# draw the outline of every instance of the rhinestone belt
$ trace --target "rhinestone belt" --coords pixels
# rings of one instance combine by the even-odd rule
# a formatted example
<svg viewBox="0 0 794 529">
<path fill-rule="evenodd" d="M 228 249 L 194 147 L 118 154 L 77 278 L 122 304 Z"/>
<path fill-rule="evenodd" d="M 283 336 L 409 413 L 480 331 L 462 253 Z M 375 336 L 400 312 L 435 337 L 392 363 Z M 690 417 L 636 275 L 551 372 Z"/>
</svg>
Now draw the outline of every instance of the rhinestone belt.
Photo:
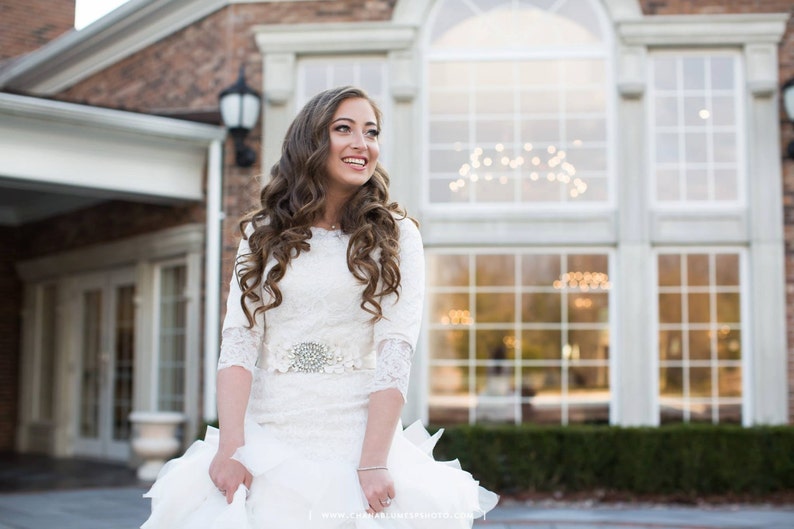
<svg viewBox="0 0 794 529">
<path fill-rule="evenodd" d="M 336 359 L 340 363 L 342 358 L 335 359 L 333 353 L 327 345 L 316 342 L 302 342 L 292 346 L 289 351 L 287 356 L 291 369 L 301 372 L 310 372 L 315 373 L 324 371 L 326 366 L 332 365 Z"/>
</svg>

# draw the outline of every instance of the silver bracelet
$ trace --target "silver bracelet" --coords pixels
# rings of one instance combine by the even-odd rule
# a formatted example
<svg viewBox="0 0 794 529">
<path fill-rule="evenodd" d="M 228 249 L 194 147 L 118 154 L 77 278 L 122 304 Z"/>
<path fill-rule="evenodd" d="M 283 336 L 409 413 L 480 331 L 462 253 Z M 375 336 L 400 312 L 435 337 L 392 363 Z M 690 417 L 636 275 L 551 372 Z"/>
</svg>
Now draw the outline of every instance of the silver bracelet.
<svg viewBox="0 0 794 529">
<path fill-rule="evenodd" d="M 373 466 L 369 467 L 363 467 L 357 468 L 357 471 L 381 470 L 388 470 L 388 467 L 384 466 Z"/>
</svg>

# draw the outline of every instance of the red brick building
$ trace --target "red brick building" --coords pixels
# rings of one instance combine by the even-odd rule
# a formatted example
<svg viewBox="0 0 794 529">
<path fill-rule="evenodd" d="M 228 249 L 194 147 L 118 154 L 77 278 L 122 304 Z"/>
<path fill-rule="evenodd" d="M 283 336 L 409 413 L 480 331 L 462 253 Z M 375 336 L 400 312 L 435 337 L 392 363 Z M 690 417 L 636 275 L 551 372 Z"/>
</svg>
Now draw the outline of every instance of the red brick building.
<svg viewBox="0 0 794 529">
<path fill-rule="evenodd" d="M 435 422 L 507 422 L 657 424 L 673 421 L 787 423 L 794 412 L 792 261 L 794 162 L 782 156 L 794 132 L 780 105 L 780 87 L 794 75 L 794 6 L 782 0 L 732 1 L 596 0 L 469 2 L 454 0 L 133 0 L 80 31 L 73 30 L 74 2 L 3 2 L 0 6 L 0 288 L 0 449 L 127 459 L 130 410 L 174 410 L 187 414 L 189 439 L 202 419 L 214 417 L 214 370 L 224 295 L 238 238 L 236 219 L 253 204 L 267 168 L 276 161 L 283 132 L 300 105 L 322 88 L 358 84 L 378 100 L 385 112 L 383 151 L 394 194 L 421 221 L 428 262 L 428 303 L 406 414 Z M 217 94 L 235 80 L 239 66 L 263 97 L 262 119 L 247 141 L 259 151 L 252 168 L 238 168 L 220 120 Z"/>
</svg>

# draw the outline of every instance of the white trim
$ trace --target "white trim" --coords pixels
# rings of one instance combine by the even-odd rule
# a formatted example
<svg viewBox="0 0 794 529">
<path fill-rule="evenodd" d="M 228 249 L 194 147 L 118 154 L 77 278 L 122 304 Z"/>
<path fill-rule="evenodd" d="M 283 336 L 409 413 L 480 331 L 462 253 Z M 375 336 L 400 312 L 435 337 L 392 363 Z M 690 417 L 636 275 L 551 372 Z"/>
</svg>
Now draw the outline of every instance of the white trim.
<svg viewBox="0 0 794 529">
<path fill-rule="evenodd" d="M 49 95 L 59 92 L 100 71 L 220 9 L 229 5 L 229 0 L 131 0 L 85 28 L 73 31 L 18 59 L 0 71 L 0 88 L 12 89 L 40 95 Z"/>
<path fill-rule="evenodd" d="M 109 131 L 124 132 L 184 141 L 199 144 L 205 144 L 211 141 L 225 139 L 226 129 L 221 127 L 150 115 L 65 102 L 4 93 L 0 93 L 0 116 L 4 115 L 47 120 L 49 122 L 93 127 Z"/>
<path fill-rule="evenodd" d="M 615 25 L 618 36 L 625 45 L 663 46 L 684 46 L 691 47 L 715 45 L 742 45 L 750 43 L 764 43 L 777 44 L 784 34 L 789 17 L 789 13 L 752 13 L 746 14 L 692 15 L 657 15 L 617 21 Z"/>
<path fill-rule="evenodd" d="M 204 420 L 208 422 L 217 418 L 215 402 L 216 398 L 216 389 L 217 363 L 219 351 L 219 337 L 221 296 L 220 292 L 221 282 L 221 263 L 222 255 L 221 224 L 225 216 L 222 206 L 223 168 L 223 143 L 217 139 L 209 146 L 208 161 L 206 218 L 205 272 L 204 285 L 205 291 L 204 310 L 204 386 L 202 391 Z"/>
<path fill-rule="evenodd" d="M 259 50 L 262 54 L 283 53 L 303 54 L 312 53 L 322 54 L 329 53 L 371 53 L 406 49 L 412 46 L 416 37 L 416 29 L 408 25 L 400 25 L 388 22 L 358 22 L 259 25 L 252 28 Z"/>
</svg>

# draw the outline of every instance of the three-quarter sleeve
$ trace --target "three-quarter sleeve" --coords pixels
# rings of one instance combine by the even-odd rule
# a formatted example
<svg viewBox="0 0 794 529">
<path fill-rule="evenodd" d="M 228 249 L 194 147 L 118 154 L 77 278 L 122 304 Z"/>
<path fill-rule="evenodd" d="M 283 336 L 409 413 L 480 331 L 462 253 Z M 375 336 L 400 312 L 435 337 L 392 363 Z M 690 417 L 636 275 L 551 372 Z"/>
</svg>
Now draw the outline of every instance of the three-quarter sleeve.
<svg viewBox="0 0 794 529">
<path fill-rule="evenodd" d="M 400 229 L 400 265 L 401 283 L 398 295 L 393 293 L 381 300 L 383 318 L 374 324 L 374 341 L 377 353 L 377 360 L 375 374 L 369 388 L 370 392 L 396 387 L 406 399 L 411 358 L 418 339 L 422 318 L 425 282 L 424 250 L 420 233 L 415 224 L 410 219 L 403 219 L 398 222 Z"/>
<path fill-rule="evenodd" d="M 261 352 L 265 326 L 265 315 L 261 312 L 256 315 L 254 327 L 249 328 L 248 321 L 242 308 L 241 303 L 242 290 L 239 284 L 237 273 L 240 257 L 250 253 L 248 241 L 244 238 L 240 243 L 230 284 L 226 307 L 226 313 L 222 328 L 222 340 L 218 364 L 218 370 L 233 366 L 240 366 L 252 372 Z M 257 305 L 246 299 L 247 309 L 253 315 Z"/>
</svg>

